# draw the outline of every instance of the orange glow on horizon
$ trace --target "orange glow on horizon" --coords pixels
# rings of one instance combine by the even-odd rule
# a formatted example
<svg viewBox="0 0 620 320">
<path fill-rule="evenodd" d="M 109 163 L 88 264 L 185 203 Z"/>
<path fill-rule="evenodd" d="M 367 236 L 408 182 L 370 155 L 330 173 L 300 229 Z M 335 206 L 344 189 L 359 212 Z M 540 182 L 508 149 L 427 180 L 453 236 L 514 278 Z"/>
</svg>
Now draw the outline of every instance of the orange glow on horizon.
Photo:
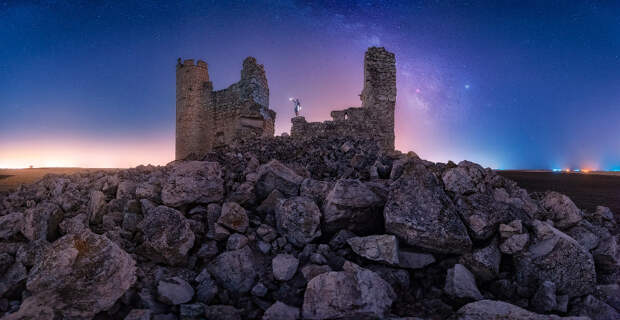
<svg viewBox="0 0 620 320">
<path fill-rule="evenodd" d="M 15 169 L 32 166 L 36 168 L 45 167 L 72 167 L 95 168 L 124 168 L 133 167 L 144 164 L 164 165 L 174 159 L 174 140 L 170 138 L 148 138 L 144 140 L 114 141 L 104 141 L 97 139 L 51 139 L 58 142 L 42 141 L 33 141 L 4 144 L 0 144 L 0 168 Z"/>
</svg>

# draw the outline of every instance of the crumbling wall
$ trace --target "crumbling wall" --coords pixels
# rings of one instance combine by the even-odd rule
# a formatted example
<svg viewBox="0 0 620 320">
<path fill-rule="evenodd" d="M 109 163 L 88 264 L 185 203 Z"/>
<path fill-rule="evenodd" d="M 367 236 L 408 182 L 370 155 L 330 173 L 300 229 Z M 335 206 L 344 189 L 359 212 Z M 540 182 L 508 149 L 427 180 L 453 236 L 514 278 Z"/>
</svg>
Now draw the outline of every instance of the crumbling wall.
<svg viewBox="0 0 620 320">
<path fill-rule="evenodd" d="M 252 136 L 273 136 L 276 113 L 269 109 L 269 90 L 266 76 L 263 65 L 257 64 L 256 59 L 252 57 L 244 59 L 240 81 L 223 90 L 213 91 L 213 86 L 209 79 L 206 63 L 200 61 L 197 66 L 193 66 L 193 60 L 186 60 L 182 65 L 179 61 L 177 68 L 177 112 L 176 135 L 176 159 L 183 159 L 193 153 L 197 156 L 202 156 L 213 149 L 228 144 L 236 138 Z"/>
<path fill-rule="evenodd" d="M 383 48 L 372 47 L 366 52 L 364 62 L 364 87 L 360 96 L 362 103 L 362 107 L 354 107 L 342 110 L 331 111 L 331 116 L 333 120 L 321 122 L 307 122 L 303 116 L 292 118 L 291 136 L 297 138 L 326 135 L 347 136 L 375 140 L 380 147 L 385 150 L 394 150 L 394 116 L 396 96 L 396 74 L 394 54 L 389 52 Z"/>
</svg>

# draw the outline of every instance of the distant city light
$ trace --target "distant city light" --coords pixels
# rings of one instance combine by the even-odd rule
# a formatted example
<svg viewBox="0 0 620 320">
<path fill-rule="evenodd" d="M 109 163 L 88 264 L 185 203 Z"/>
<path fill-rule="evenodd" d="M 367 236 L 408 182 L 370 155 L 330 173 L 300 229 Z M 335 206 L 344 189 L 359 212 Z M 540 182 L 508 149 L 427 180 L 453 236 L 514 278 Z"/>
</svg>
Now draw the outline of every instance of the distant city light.
<svg viewBox="0 0 620 320">
<path fill-rule="evenodd" d="M 555 168 L 551 170 L 554 172 L 560 172 L 563 170 Z"/>
<path fill-rule="evenodd" d="M 581 172 L 581 170 L 579 169 L 576 169 L 572 171 L 576 172 Z"/>
</svg>

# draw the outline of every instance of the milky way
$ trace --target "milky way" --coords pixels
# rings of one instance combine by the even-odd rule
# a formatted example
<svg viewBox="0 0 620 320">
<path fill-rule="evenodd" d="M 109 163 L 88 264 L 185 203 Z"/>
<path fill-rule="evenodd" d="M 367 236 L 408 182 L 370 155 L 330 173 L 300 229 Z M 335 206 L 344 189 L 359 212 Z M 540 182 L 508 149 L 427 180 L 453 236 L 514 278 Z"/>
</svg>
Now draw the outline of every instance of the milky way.
<svg viewBox="0 0 620 320">
<path fill-rule="evenodd" d="M 620 168 L 620 17 L 619 3 L 530 1 L 468 2 L 453 1 L 359 2 L 333 1 L 183 1 L 173 2 L 41 1 L 0 1 L 0 168 L 31 165 L 130 166 L 148 162 L 162 164 L 173 158 L 175 98 L 174 67 L 177 57 L 206 59 L 216 90 L 237 82 L 242 60 L 250 54 L 266 67 L 270 88 L 270 105 L 278 113 L 276 133 L 288 132 L 293 111 L 288 97 L 300 97 L 308 121 L 327 120 L 330 110 L 360 105 L 359 96 L 363 81 L 362 59 L 367 46 L 383 46 L 396 54 L 398 90 L 396 124 L 397 149 L 411 150 L 433 161 L 470 159 L 494 168 Z"/>
</svg>

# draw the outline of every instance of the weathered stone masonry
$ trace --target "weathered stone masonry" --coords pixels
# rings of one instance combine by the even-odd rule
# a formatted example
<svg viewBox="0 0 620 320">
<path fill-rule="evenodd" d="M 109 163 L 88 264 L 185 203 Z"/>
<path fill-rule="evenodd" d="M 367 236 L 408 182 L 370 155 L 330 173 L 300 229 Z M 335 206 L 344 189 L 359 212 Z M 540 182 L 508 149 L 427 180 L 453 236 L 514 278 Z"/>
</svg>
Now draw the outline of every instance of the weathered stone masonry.
<svg viewBox="0 0 620 320">
<path fill-rule="evenodd" d="M 214 148 L 228 144 L 235 138 L 251 136 L 273 136 L 276 113 L 269 109 L 269 90 L 267 80 L 263 66 L 258 64 L 255 58 L 249 57 L 244 60 L 240 81 L 223 90 L 213 91 L 213 85 L 209 77 L 207 64 L 199 59 L 196 64 L 192 59 L 177 62 L 176 73 L 176 159 L 184 159 L 192 153 L 200 157 Z"/>
<path fill-rule="evenodd" d="M 394 116 L 396 96 L 396 79 L 395 56 L 383 48 L 372 47 L 365 53 L 364 66 L 364 87 L 360 96 L 362 103 L 362 107 L 353 107 L 343 110 L 332 111 L 331 116 L 334 120 L 321 122 L 307 122 L 303 116 L 295 117 L 292 120 L 291 136 L 295 138 L 301 138 L 312 136 L 332 135 L 337 136 L 349 136 L 374 139 L 384 150 L 394 150 Z"/>
</svg>

